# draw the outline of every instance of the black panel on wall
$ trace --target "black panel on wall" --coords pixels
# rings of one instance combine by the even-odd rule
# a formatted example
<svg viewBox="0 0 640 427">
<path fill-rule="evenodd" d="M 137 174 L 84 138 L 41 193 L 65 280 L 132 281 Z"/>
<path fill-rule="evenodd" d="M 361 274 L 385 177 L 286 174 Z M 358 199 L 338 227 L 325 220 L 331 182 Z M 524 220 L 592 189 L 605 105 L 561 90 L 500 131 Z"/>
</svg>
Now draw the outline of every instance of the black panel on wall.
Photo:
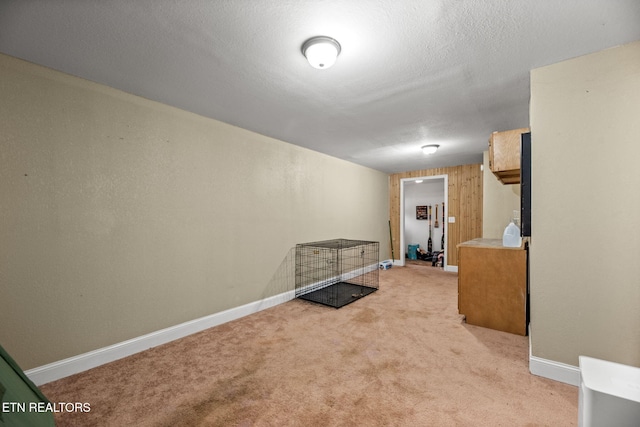
<svg viewBox="0 0 640 427">
<path fill-rule="evenodd" d="M 520 170 L 521 198 L 521 236 L 531 236 L 531 132 L 521 134 L 521 166 Z"/>
</svg>

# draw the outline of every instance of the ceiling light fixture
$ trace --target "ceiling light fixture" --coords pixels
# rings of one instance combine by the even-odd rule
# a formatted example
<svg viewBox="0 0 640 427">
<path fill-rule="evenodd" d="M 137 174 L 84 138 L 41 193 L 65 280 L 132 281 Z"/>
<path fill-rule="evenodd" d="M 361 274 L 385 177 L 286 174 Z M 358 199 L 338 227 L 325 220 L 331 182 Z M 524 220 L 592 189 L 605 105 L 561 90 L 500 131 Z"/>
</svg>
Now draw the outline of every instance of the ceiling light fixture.
<svg viewBox="0 0 640 427">
<path fill-rule="evenodd" d="M 429 155 L 435 153 L 439 147 L 439 145 L 437 144 L 430 144 L 428 145 L 422 146 L 421 148 L 424 154 Z"/>
<path fill-rule="evenodd" d="M 309 39 L 302 44 L 302 52 L 313 68 L 324 69 L 331 67 L 336 61 L 337 57 L 341 51 L 341 46 L 335 39 L 324 36 L 318 36 Z"/>
</svg>

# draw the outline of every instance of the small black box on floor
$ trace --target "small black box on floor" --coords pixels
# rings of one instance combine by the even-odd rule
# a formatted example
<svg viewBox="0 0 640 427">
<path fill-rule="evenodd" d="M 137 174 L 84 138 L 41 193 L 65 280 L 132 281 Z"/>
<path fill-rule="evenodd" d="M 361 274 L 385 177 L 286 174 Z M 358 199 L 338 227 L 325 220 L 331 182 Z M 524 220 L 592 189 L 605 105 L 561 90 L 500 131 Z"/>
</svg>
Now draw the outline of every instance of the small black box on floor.
<svg viewBox="0 0 640 427">
<path fill-rule="evenodd" d="M 337 308 L 341 307 L 365 296 L 379 289 L 379 242 L 342 239 L 333 239 L 324 241 L 296 244 L 296 268 L 295 297 Z"/>
</svg>

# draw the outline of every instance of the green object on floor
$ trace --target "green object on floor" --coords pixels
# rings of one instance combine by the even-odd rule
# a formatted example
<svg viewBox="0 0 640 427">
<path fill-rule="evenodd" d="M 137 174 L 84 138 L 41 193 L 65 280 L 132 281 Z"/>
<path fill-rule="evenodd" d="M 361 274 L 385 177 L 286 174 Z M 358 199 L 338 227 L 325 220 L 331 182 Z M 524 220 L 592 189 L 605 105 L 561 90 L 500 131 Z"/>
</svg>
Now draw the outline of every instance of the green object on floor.
<svg viewBox="0 0 640 427">
<path fill-rule="evenodd" d="M 408 258 L 412 260 L 416 260 L 417 258 L 417 250 L 419 246 L 418 244 L 414 245 L 408 245 Z"/>
<path fill-rule="evenodd" d="M 15 426 L 26 427 L 36 427 L 55 426 L 53 413 L 43 410 L 49 402 L 38 388 L 24 373 L 18 365 L 5 350 L 1 345 L 0 348 L 0 427 L 11 427 Z"/>
</svg>

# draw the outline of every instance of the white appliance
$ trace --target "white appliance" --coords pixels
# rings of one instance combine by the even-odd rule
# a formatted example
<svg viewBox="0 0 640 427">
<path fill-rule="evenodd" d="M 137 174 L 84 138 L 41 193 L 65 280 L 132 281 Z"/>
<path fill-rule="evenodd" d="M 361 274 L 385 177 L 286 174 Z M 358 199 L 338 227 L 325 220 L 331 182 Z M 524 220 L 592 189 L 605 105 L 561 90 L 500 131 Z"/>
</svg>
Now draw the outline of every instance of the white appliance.
<svg viewBox="0 0 640 427">
<path fill-rule="evenodd" d="M 580 377 L 578 427 L 640 427 L 640 368 L 625 365 L 584 356 L 579 356 Z"/>
</svg>

